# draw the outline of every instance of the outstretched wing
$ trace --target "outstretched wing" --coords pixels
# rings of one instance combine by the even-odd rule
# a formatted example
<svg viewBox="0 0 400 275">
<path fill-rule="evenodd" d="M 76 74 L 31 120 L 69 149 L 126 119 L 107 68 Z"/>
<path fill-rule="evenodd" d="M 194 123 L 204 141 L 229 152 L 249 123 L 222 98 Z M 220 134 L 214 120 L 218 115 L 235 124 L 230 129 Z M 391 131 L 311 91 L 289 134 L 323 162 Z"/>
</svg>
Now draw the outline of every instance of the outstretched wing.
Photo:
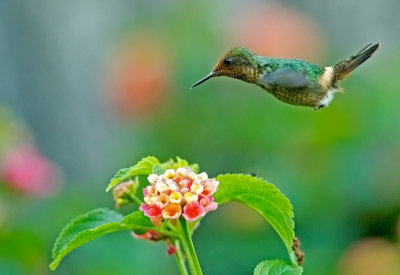
<svg viewBox="0 0 400 275">
<path fill-rule="evenodd" d="M 270 73 L 265 74 L 262 78 L 262 82 L 265 87 L 269 87 L 277 85 L 281 87 L 289 89 L 298 88 L 308 88 L 311 84 L 310 80 L 307 79 L 304 74 L 294 69 L 289 66 L 284 66 Z"/>
</svg>

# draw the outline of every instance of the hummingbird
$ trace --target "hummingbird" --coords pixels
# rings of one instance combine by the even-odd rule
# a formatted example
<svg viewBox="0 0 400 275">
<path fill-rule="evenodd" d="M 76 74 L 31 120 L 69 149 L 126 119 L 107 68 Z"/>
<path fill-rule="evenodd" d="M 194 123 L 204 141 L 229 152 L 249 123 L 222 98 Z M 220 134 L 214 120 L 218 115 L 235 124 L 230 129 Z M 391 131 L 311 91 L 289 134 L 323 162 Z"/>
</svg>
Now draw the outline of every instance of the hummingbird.
<svg viewBox="0 0 400 275">
<path fill-rule="evenodd" d="M 213 77 L 224 76 L 234 78 L 257 85 L 281 101 L 292 105 L 305 106 L 311 107 L 317 110 L 329 105 L 333 99 L 335 92 L 343 91 L 339 85 L 340 81 L 348 77 L 353 70 L 370 58 L 375 51 L 379 48 L 380 42 L 374 45 L 370 44 L 363 48 L 356 54 L 347 59 L 340 62 L 333 66 L 323 67 L 298 59 L 291 59 L 264 57 L 257 55 L 248 49 L 243 47 L 235 47 L 228 50 L 219 60 L 211 72 L 192 86 L 192 88 L 200 84 Z"/>
</svg>

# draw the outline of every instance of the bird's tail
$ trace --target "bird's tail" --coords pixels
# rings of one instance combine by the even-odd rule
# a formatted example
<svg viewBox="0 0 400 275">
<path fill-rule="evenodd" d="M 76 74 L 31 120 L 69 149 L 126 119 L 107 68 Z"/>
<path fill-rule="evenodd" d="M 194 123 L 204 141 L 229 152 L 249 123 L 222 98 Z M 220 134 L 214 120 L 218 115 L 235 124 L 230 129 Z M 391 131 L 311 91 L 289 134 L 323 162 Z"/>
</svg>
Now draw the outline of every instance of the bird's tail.
<svg viewBox="0 0 400 275">
<path fill-rule="evenodd" d="M 381 43 L 378 43 L 373 45 L 371 44 L 368 45 L 362 49 L 356 54 L 345 60 L 340 62 L 333 67 L 335 77 L 334 82 L 342 80 L 348 77 L 353 70 L 363 63 L 372 56 L 373 53 L 379 48 L 380 44 Z"/>
</svg>

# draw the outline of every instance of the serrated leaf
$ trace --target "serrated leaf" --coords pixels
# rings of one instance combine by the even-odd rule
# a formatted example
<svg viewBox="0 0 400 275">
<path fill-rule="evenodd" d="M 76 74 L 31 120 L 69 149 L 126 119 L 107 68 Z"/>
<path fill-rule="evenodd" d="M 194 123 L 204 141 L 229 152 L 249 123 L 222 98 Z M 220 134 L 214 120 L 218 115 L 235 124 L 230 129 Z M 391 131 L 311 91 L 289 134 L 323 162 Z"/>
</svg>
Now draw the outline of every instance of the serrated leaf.
<svg viewBox="0 0 400 275">
<path fill-rule="evenodd" d="M 173 169 L 175 170 L 181 167 L 188 167 L 192 169 L 194 171 L 192 172 L 198 173 L 199 171 L 199 166 L 197 163 L 191 164 L 186 160 L 179 157 L 176 157 L 176 161 L 172 160 L 174 159 L 170 159 L 167 161 L 162 163 L 161 166 L 166 169 Z"/>
<path fill-rule="evenodd" d="M 298 275 L 302 274 L 303 270 L 303 268 L 299 266 L 295 266 L 287 264 L 285 261 L 281 260 L 267 260 L 258 264 L 254 271 L 254 275 Z"/>
<path fill-rule="evenodd" d="M 133 176 L 138 175 L 142 175 L 151 174 L 154 166 L 160 164 L 159 160 L 156 158 L 152 156 L 148 156 L 148 157 L 143 158 L 135 165 L 128 168 L 124 168 L 119 170 L 111 180 L 106 190 L 107 192 L 120 182 L 125 180 Z"/>
<path fill-rule="evenodd" d="M 55 270 L 64 256 L 73 250 L 84 244 L 105 234 L 120 230 L 132 230 L 138 234 L 143 234 L 149 229 L 156 229 L 147 216 L 146 218 L 142 211 L 137 211 L 124 217 L 117 212 L 109 209 L 102 208 L 100 209 L 96 209 L 74 219 L 62 230 L 54 245 L 52 256 L 53 260 L 50 265 L 50 270 Z"/>
<path fill-rule="evenodd" d="M 166 170 L 165 168 L 164 168 L 160 165 L 155 165 L 152 170 L 152 174 L 162 175 Z"/>
<path fill-rule="evenodd" d="M 217 191 L 214 195 L 215 201 L 221 204 L 230 201 L 238 201 L 254 209 L 258 212 L 268 221 L 278 234 L 284 243 L 288 251 L 290 259 L 294 262 L 292 249 L 294 234 L 293 208 L 289 201 L 274 185 L 270 184 L 263 180 L 249 175 L 234 174 L 218 175 L 219 186 Z"/>
<path fill-rule="evenodd" d="M 190 164 L 189 167 L 194 173 L 199 173 L 200 169 L 199 165 L 196 163 L 192 163 L 194 164 Z"/>
<path fill-rule="evenodd" d="M 137 211 L 128 215 L 124 218 L 121 220 L 120 224 L 126 228 L 131 230 L 135 232 L 135 233 L 139 235 L 143 234 L 150 229 L 151 229 L 155 230 L 156 228 L 155 227 L 147 216 L 146 217 L 142 211 Z"/>
<path fill-rule="evenodd" d="M 58 237 L 54 245 L 52 255 L 53 260 L 50 265 L 50 269 L 55 270 L 63 257 L 74 249 L 104 234 L 119 230 L 124 229 L 118 222 L 124 217 L 116 211 L 114 211 L 102 208 L 100 209 L 96 209 L 78 217 L 71 221 L 62 231 Z"/>
</svg>

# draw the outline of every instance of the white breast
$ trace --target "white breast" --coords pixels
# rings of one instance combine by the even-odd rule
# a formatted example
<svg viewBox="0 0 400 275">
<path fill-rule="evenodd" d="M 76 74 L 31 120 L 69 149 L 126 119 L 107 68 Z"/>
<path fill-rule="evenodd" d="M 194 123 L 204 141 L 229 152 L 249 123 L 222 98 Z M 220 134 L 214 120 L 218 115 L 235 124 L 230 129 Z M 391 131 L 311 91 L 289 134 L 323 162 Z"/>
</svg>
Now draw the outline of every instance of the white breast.
<svg viewBox="0 0 400 275">
<path fill-rule="evenodd" d="M 316 107 L 324 106 L 328 106 L 333 99 L 334 97 L 335 90 L 333 89 L 329 90 L 328 91 L 324 97 L 318 102 L 318 106 Z"/>
</svg>

